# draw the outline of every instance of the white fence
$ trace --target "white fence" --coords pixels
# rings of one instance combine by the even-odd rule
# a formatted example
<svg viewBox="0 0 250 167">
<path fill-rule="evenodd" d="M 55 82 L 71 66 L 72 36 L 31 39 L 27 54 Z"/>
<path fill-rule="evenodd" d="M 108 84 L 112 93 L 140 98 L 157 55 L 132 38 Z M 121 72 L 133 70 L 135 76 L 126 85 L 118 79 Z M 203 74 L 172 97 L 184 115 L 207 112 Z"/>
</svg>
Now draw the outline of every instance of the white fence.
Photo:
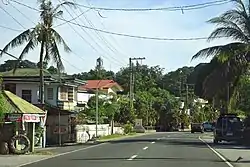
<svg viewBox="0 0 250 167">
<path fill-rule="evenodd" d="M 84 143 L 86 142 L 94 136 L 95 136 L 96 130 L 96 125 L 77 125 L 76 128 L 77 139 L 77 143 Z M 98 136 L 106 136 L 111 134 L 111 126 L 108 125 L 110 124 L 100 124 L 97 129 L 98 131 Z M 116 134 L 123 134 L 124 131 L 122 127 L 114 127 L 113 129 L 113 133 Z M 88 130 L 89 134 L 88 136 L 87 132 Z"/>
</svg>

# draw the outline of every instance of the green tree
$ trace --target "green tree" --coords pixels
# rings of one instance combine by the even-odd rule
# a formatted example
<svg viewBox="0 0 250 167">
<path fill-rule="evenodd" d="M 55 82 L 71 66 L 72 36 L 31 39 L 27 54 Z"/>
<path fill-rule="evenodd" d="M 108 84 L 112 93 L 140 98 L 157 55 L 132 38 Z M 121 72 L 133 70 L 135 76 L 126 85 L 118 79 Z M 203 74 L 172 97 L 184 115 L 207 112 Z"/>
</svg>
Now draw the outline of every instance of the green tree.
<svg viewBox="0 0 250 167">
<path fill-rule="evenodd" d="M 159 81 L 162 77 L 162 73 L 163 69 L 158 66 L 148 67 L 150 66 L 145 65 L 141 65 L 137 63 L 135 67 L 134 65 L 133 71 L 135 80 L 135 92 L 138 91 L 143 91 L 148 90 L 153 87 L 157 87 L 159 85 L 157 85 Z M 116 74 L 115 81 L 117 82 L 124 88 L 125 92 L 128 92 L 129 90 L 130 70 L 130 69 L 128 66 L 127 68 L 123 68 L 119 71 Z"/>
<path fill-rule="evenodd" d="M 229 82 L 233 83 L 231 88 L 229 89 L 234 90 L 234 86 L 237 85 L 241 75 L 245 73 L 248 68 L 249 56 L 249 48 L 248 50 L 249 42 L 250 31 L 249 24 L 249 4 L 245 5 L 242 0 L 232 0 L 237 8 L 229 10 L 217 17 L 211 19 L 207 22 L 214 24 L 218 26 L 209 36 L 208 40 L 212 40 L 216 38 L 221 36 L 226 37 L 235 41 L 224 45 L 220 45 L 206 48 L 201 50 L 194 55 L 192 59 L 212 56 L 214 61 L 219 62 L 217 66 L 207 75 L 203 83 L 203 87 L 205 90 L 205 94 L 208 93 L 210 97 L 220 94 L 220 96 L 226 97 L 226 89 Z M 225 101 L 225 99 L 221 98 Z"/>
<path fill-rule="evenodd" d="M 14 69 L 16 64 L 17 64 L 18 60 L 7 60 L 2 64 L 0 66 L 0 72 L 4 72 L 9 71 Z M 20 62 L 18 66 L 18 68 L 36 68 L 36 63 L 32 62 L 28 60 L 24 60 Z"/>
<path fill-rule="evenodd" d="M 97 70 L 98 69 L 92 69 L 88 72 L 83 72 L 76 74 L 72 75 L 75 77 L 79 79 L 86 80 L 91 80 L 106 79 L 114 80 L 115 76 L 115 73 L 112 71 L 108 71 L 104 69 L 100 69 L 98 73 Z"/>
<path fill-rule="evenodd" d="M 240 80 L 238 86 L 237 84 L 236 90 L 233 95 L 230 101 L 230 111 L 233 112 L 243 113 L 244 115 L 249 116 L 250 114 L 250 84 L 249 75 L 243 75 Z"/>
<path fill-rule="evenodd" d="M 55 62 L 59 71 L 65 70 L 63 65 L 58 47 L 58 44 L 62 44 L 66 53 L 71 51 L 61 36 L 53 27 L 54 23 L 57 18 L 62 16 L 63 12 L 61 9 L 62 6 L 75 6 L 75 4 L 71 2 L 63 1 L 65 2 L 59 4 L 54 7 L 50 0 L 38 0 L 39 5 L 40 17 L 40 22 L 34 27 L 24 31 L 16 37 L 5 46 L 0 54 L 1 56 L 10 49 L 13 48 L 18 47 L 27 43 L 20 55 L 18 59 L 18 63 L 15 66 L 13 73 L 18 66 L 20 61 L 24 58 L 24 56 L 39 45 L 40 45 L 39 67 L 40 69 L 40 98 L 42 103 L 44 103 L 44 98 L 43 94 L 44 90 L 44 83 L 43 72 L 44 68 L 43 63 L 51 60 Z"/>
<path fill-rule="evenodd" d="M 50 74 L 58 74 L 59 73 L 58 69 L 53 66 L 51 66 L 46 70 L 48 70 Z"/>
<path fill-rule="evenodd" d="M 137 91 L 135 100 L 136 99 L 134 107 L 135 107 L 136 111 L 135 110 L 137 119 L 142 119 L 142 121 L 143 125 L 147 125 L 147 126 L 151 125 L 155 125 L 155 124 L 157 120 L 157 113 L 155 109 L 152 106 L 155 100 L 155 99 L 149 91 Z"/>
<path fill-rule="evenodd" d="M 129 99 L 126 97 L 122 97 L 124 96 L 120 97 L 118 101 L 119 107 L 119 112 L 116 112 L 114 116 L 115 123 L 116 122 L 117 122 L 124 125 L 125 124 L 128 122 L 133 123 L 134 123 L 136 117 L 135 112 L 134 110 L 131 111 L 129 107 Z"/>
<path fill-rule="evenodd" d="M 88 119 L 91 120 L 95 120 L 96 118 L 96 96 L 92 96 L 89 100 L 87 104 L 87 107 L 85 112 Z M 103 98 L 99 98 L 98 101 L 98 119 L 99 123 L 104 123 L 104 122 L 106 118 L 104 104 L 105 100 Z"/>
<path fill-rule="evenodd" d="M 114 128 L 114 122 L 115 114 L 119 114 L 120 109 L 119 96 L 117 99 L 117 96 L 113 96 L 112 98 L 104 102 L 104 106 L 105 114 L 108 118 L 109 122 L 110 120 L 111 126 L 111 134 L 113 134 Z"/>
<path fill-rule="evenodd" d="M 157 117 L 156 115 L 158 125 L 162 125 L 164 129 L 168 129 L 170 123 L 175 124 L 176 124 L 178 120 L 178 116 L 177 112 L 179 111 L 178 106 L 179 108 L 179 102 L 177 98 L 169 93 L 169 92 L 163 89 L 157 88 L 151 88 L 149 92 L 151 93 L 154 98 L 153 107 L 156 112 L 157 110 Z"/>
<path fill-rule="evenodd" d="M 183 67 L 173 71 L 172 71 L 164 75 L 160 81 L 159 84 L 160 87 L 167 90 L 168 91 L 172 94 L 178 97 L 180 97 L 183 89 L 184 90 L 185 89 L 184 86 L 185 83 L 193 83 L 191 77 L 189 77 L 192 73 L 194 69 L 194 67 Z"/>
</svg>

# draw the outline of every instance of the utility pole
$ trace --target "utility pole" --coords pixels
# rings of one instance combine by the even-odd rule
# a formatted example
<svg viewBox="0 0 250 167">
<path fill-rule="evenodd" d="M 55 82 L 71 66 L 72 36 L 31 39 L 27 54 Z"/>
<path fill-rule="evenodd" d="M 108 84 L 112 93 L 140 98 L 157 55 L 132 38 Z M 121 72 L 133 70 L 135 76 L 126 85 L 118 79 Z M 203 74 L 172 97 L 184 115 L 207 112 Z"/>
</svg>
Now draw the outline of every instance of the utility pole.
<svg viewBox="0 0 250 167">
<path fill-rule="evenodd" d="M 130 88 L 129 92 L 130 104 L 130 111 L 132 111 L 133 107 L 134 91 L 134 78 L 133 69 L 133 65 L 132 61 L 135 60 L 145 60 L 145 57 L 139 57 L 137 58 L 129 58 L 130 75 Z"/>
<path fill-rule="evenodd" d="M 191 87 L 191 90 L 194 91 L 194 89 L 195 84 L 190 84 L 186 83 L 186 101 L 185 99 L 186 103 L 185 101 L 186 104 L 184 105 L 186 110 L 189 109 L 189 98 L 190 88 L 188 87 L 192 86 L 194 88 L 192 89 Z M 193 93 L 192 91 L 191 97 L 191 98 L 195 97 L 193 95 Z"/>
<path fill-rule="evenodd" d="M 189 94 L 188 86 L 190 85 L 186 84 L 186 109 L 188 109 L 188 92 Z"/>
<path fill-rule="evenodd" d="M 101 57 L 97 59 L 96 64 L 97 62 L 96 69 L 97 75 L 97 79 L 99 79 L 99 81 L 96 87 L 96 94 L 95 92 L 96 100 L 95 98 L 96 102 L 96 129 L 95 127 L 96 131 L 95 136 L 97 139 L 98 133 L 98 129 L 99 113 L 99 83 L 101 82 L 100 71 L 101 67 L 102 69 L 103 62 L 101 58 Z"/>
</svg>

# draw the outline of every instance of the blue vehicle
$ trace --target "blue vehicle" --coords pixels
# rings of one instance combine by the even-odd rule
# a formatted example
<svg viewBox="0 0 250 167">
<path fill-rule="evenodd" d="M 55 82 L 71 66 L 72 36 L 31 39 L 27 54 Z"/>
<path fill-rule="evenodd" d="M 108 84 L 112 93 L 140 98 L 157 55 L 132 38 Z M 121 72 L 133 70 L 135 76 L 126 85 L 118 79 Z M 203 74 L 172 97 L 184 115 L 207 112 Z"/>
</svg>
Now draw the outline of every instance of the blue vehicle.
<svg viewBox="0 0 250 167">
<path fill-rule="evenodd" d="M 204 131 L 207 131 L 205 132 L 209 131 L 213 131 L 214 129 L 214 127 L 212 123 L 208 122 L 204 122 L 202 125 L 204 129 Z"/>
</svg>

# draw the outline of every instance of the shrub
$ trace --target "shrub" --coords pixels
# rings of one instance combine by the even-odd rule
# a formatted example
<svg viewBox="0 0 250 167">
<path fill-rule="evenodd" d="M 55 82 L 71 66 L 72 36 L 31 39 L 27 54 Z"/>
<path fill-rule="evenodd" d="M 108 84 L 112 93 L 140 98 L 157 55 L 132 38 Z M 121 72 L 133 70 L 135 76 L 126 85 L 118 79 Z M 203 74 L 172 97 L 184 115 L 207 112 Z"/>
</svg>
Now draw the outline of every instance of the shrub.
<svg viewBox="0 0 250 167">
<path fill-rule="evenodd" d="M 133 131 L 133 127 L 131 123 L 128 123 L 124 125 L 124 133 L 127 134 L 134 132 Z"/>
</svg>

